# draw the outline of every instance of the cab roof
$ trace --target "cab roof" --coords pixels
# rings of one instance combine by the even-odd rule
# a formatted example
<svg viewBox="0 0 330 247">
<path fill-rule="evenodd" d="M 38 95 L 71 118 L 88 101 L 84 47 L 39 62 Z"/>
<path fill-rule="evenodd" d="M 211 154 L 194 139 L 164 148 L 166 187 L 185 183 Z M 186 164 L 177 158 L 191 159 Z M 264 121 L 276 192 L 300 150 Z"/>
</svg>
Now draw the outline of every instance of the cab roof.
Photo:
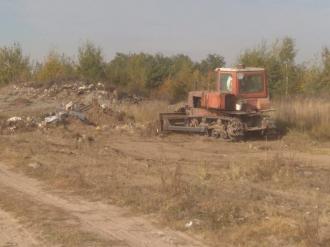
<svg viewBox="0 0 330 247">
<path fill-rule="evenodd" d="M 246 72 L 254 72 L 265 71 L 265 69 L 264 68 L 256 67 L 247 67 L 243 68 L 218 68 L 214 70 L 217 72 Z"/>
</svg>

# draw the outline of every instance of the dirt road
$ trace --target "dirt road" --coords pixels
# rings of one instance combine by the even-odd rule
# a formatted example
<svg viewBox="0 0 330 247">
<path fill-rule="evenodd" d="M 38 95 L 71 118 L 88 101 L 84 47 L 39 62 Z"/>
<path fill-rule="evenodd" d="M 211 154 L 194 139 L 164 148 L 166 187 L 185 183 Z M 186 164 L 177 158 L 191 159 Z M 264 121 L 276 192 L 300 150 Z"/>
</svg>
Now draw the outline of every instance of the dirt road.
<svg viewBox="0 0 330 247">
<path fill-rule="evenodd" d="M 38 245 L 38 241 L 25 229 L 23 227 L 19 222 L 8 213 L 2 210 L 0 210 L 0 245 L 1 247 L 22 246 L 31 247 L 36 246 Z"/>
<path fill-rule="evenodd" d="M 46 192 L 38 182 L 34 180 L 7 170 L 2 163 L 0 166 L 0 183 L 1 191 L 6 188 L 17 191 L 30 198 L 31 201 L 59 208 L 78 219 L 83 230 L 93 233 L 106 239 L 112 240 L 118 246 L 135 246 L 139 247 L 156 246 L 162 247 L 175 246 L 203 246 L 201 243 L 183 234 L 169 230 L 164 230 L 158 229 L 142 217 L 136 217 L 128 216 L 128 212 L 121 208 L 96 202 L 88 202 L 78 198 L 72 197 L 68 200 L 56 195 Z M 0 246 L 32 246 L 37 245 L 36 240 L 25 230 L 7 213 L 0 210 L 0 226 L 2 230 L 0 233 Z"/>
</svg>

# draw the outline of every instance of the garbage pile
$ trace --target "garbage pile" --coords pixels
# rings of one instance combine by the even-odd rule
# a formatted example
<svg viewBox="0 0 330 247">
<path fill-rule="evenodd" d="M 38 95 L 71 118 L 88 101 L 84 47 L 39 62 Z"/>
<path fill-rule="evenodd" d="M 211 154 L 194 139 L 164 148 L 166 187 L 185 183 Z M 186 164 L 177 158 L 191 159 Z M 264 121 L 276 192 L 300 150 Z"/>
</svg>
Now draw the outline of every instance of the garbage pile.
<svg viewBox="0 0 330 247">
<path fill-rule="evenodd" d="M 102 91 L 101 94 L 108 94 L 105 90 L 105 85 L 101 82 L 94 84 L 81 81 L 71 81 L 73 82 L 59 83 L 54 83 L 46 87 L 34 87 L 32 83 L 24 83 L 20 85 L 12 85 L 13 93 L 18 96 L 23 96 L 29 98 L 39 98 L 56 99 L 70 96 L 70 97 L 88 94 L 95 91 Z"/>
<path fill-rule="evenodd" d="M 6 117 L 0 115 L 0 134 L 10 134 L 19 132 L 30 131 L 41 128 L 46 129 L 55 126 L 72 124 L 76 119 L 78 123 L 86 125 L 94 126 L 98 129 L 110 128 L 116 130 L 133 130 L 137 124 L 134 120 L 134 117 L 130 117 L 117 106 L 124 104 L 140 104 L 144 99 L 135 95 L 131 95 L 123 93 L 119 94 L 116 88 L 107 89 L 103 83 L 88 83 L 81 81 L 73 81 L 64 83 L 54 83 L 47 86 L 38 87 L 32 83 L 25 83 L 9 86 L 6 95 L 10 96 L 7 100 L 3 102 L 3 109 L 7 110 Z M 11 116 L 7 114 L 11 112 L 16 112 Z M 17 109 L 25 109 L 22 111 L 17 111 Z"/>
<path fill-rule="evenodd" d="M 1 134 L 8 133 L 13 133 L 20 129 L 23 129 L 27 131 L 30 130 L 35 129 L 38 125 L 37 121 L 35 118 L 29 117 L 24 117 L 14 116 L 10 118 L 9 118 L 6 120 L 1 122 L 0 128 Z"/>
<path fill-rule="evenodd" d="M 30 131 L 36 128 L 44 128 L 48 127 L 52 125 L 64 124 L 68 124 L 70 119 L 75 118 L 73 119 L 78 119 L 83 123 L 89 125 L 95 125 L 90 121 L 89 121 L 84 112 L 86 112 L 92 105 L 86 105 L 78 103 L 74 103 L 71 101 L 62 108 L 54 112 L 47 113 L 42 116 L 33 117 L 27 116 L 29 117 L 14 116 L 9 118 L 4 122 L 2 122 L 1 127 L 2 133 L 6 132 L 9 133 L 13 133 L 20 130 Z"/>
<path fill-rule="evenodd" d="M 92 124 L 87 118 L 83 112 L 87 110 L 91 106 L 77 103 L 73 103 L 72 101 L 65 105 L 65 108 L 47 117 L 45 117 L 43 122 L 38 125 L 41 127 L 50 124 L 54 123 L 58 124 L 59 123 L 64 123 L 69 117 L 73 117 L 78 119 L 82 122 L 88 124 Z"/>
<path fill-rule="evenodd" d="M 91 102 L 92 99 L 96 98 L 101 104 L 118 103 L 122 103 L 137 104 L 141 103 L 145 99 L 142 97 L 134 94 L 130 94 L 123 92 L 118 92 L 117 88 L 114 87 L 106 88 L 105 84 L 100 82 L 94 83 L 90 83 L 82 81 L 70 81 L 68 82 L 54 83 L 47 86 L 36 87 L 33 82 L 18 84 L 20 85 L 12 85 L 10 94 L 14 95 L 18 98 L 23 98 L 26 100 L 55 100 L 55 101 L 67 99 L 69 98 L 74 101 L 81 101 L 85 103 Z"/>
<path fill-rule="evenodd" d="M 118 129 L 120 125 L 126 126 L 133 124 L 134 120 L 130 118 L 123 112 L 114 111 L 108 106 L 104 104 L 100 104 L 96 98 L 90 104 L 86 104 L 79 102 L 75 102 L 71 101 L 64 105 L 63 105 L 53 112 L 48 113 L 33 117 L 29 116 L 14 116 L 0 122 L 0 126 L 1 134 L 12 134 L 17 132 L 32 131 L 39 128 L 44 129 L 61 125 L 69 125 L 73 120 L 77 120 L 82 124 L 96 127 L 98 130 L 106 128 Z"/>
</svg>

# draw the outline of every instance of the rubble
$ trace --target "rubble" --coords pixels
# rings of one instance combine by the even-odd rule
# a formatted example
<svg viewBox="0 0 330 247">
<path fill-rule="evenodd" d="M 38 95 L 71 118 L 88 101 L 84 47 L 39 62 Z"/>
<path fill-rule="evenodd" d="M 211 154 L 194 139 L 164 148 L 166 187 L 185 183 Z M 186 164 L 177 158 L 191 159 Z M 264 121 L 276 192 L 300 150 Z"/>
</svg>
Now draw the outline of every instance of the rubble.
<svg viewBox="0 0 330 247">
<path fill-rule="evenodd" d="M 85 93 L 88 89 L 87 86 L 82 86 L 78 88 L 78 93 L 77 91 L 78 95 Z"/>
<path fill-rule="evenodd" d="M 198 219 L 194 219 L 190 221 L 185 224 L 185 228 L 190 228 L 194 226 L 194 225 L 198 226 L 201 225 L 201 221 Z"/>
<path fill-rule="evenodd" d="M 65 109 L 66 111 L 71 110 L 73 106 L 73 102 L 71 100 L 69 103 L 65 105 Z"/>
<path fill-rule="evenodd" d="M 60 122 L 61 120 L 59 116 L 57 115 L 53 115 L 55 116 L 46 117 L 44 120 L 46 124 Z M 42 126 L 41 124 L 40 126 Z"/>
<path fill-rule="evenodd" d="M 51 116 L 45 117 L 44 122 L 47 124 L 56 123 L 60 123 L 65 121 L 70 116 L 78 119 L 83 122 L 87 124 L 91 124 L 90 123 L 87 118 L 82 112 L 78 111 L 70 110 L 71 109 L 75 106 L 74 105 L 71 101 L 70 103 L 70 107 L 65 106 L 66 110 L 67 111 L 61 111 Z"/>
<path fill-rule="evenodd" d="M 15 123 L 19 121 L 22 121 L 22 118 L 20 117 L 15 116 L 10 118 L 6 121 L 9 123 Z"/>
<path fill-rule="evenodd" d="M 21 102 L 28 105 L 30 100 L 41 100 L 45 99 L 50 100 L 66 100 L 69 98 L 72 102 L 79 101 L 86 103 L 91 102 L 92 98 L 97 98 L 100 104 L 125 103 L 134 104 L 138 104 L 142 102 L 143 98 L 137 95 L 120 92 L 114 87 L 107 88 L 104 83 L 100 82 L 90 83 L 82 81 L 69 81 L 59 83 L 45 84 L 46 86 L 34 83 L 33 82 L 16 85 L 11 86 L 11 93 L 18 97 L 24 97 L 25 102 Z"/>
<path fill-rule="evenodd" d="M 7 130 L 9 133 L 13 133 L 17 131 L 19 129 L 24 129 L 28 130 L 33 128 L 36 126 L 36 122 L 34 118 L 30 117 L 24 117 L 15 116 L 8 118 L 6 121 L 2 122 L 0 126 L 1 132 L 3 132 L 3 130 Z"/>
<path fill-rule="evenodd" d="M 76 117 L 77 118 L 83 122 L 87 124 L 91 124 L 90 123 L 87 118 L 83 113 L 75 111 L 69 111 L 68 114 L 70 116 Z"/>
<path fill-rule="evenodd" d="M 123 95 L 119 99 L 116 87 L 107 89 L 103 82 L 88 83 L 80 81 L 71 81 L 73 82 L 46 84 L 36 84 L 32 82 L 13 85 L 8 87 L 10 90 L 9 95 L 14 99 L 8 102 L 8 107 L 15 109 L 19 109 L 19 107 L 29 107 L 33 111 L 32 115 L 28 115 L 24 113 L 20 116 L 5 117 L 0 123 L 0 129 L 2 134 L 10 133 L 11 134 L 20 131 L 32 131 L 38 129 L 43 129 L 60 124 L 71 124 L 73 119 L 78 119 L 81 123 L 94 126 L 97 131 L 110 130 L 115 130 L 131 132 L 144 127 L 134 123 L 134 120 L 117 106 L 124 103 L 133 104 L 137 104 L 144 99 L 135 95 Z"/>
<path fill-rule="evenodd" d="M 100 89 L 104 89 L 105 87 L 106 86 L 102 83 L 101 82 L 97 83 L 97 88 Z"/>
</svg>

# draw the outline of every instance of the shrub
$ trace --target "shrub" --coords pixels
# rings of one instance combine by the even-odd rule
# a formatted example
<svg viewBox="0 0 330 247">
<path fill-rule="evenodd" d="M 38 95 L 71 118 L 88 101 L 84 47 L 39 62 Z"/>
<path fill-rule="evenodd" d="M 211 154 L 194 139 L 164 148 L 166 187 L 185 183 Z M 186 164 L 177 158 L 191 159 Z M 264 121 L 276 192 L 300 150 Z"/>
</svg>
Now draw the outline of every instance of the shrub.
<svg viewBox="0 0 330 247">
<path fill-rule="evenodd" d="M 22 49 L 19 44 L 16 43 L 11 46 L 7 46 L 0 48 L 0 85 L 7 84 L 11 82 L 15 82 L 15 83 L 29 79 L 30 75 L 30 67 L 29 58 L 23 55 Z"/>
<path fill-rule="evenodd" d="M 73 61 L 69 58 L 64 55 L 65 54 L 61 55 L 55 52 L 50 52 L 43 64 L 40 64 L 37 68 L 35 74 L 35 78 L 37 81 L 46 82 L 65 80 L 68 80 L 73 79 L 76 75 Z"/>
<path fill-rule="evenodd" d="M 100 81 L 105 79 L 105 64 L 104 59 L 101 48 L 97 47 L 92 43 L 90 42 L 86 42 L 85 44 L 78 49 L 78 73 L 83 79 L 91 81 Z"/>
</svg>

